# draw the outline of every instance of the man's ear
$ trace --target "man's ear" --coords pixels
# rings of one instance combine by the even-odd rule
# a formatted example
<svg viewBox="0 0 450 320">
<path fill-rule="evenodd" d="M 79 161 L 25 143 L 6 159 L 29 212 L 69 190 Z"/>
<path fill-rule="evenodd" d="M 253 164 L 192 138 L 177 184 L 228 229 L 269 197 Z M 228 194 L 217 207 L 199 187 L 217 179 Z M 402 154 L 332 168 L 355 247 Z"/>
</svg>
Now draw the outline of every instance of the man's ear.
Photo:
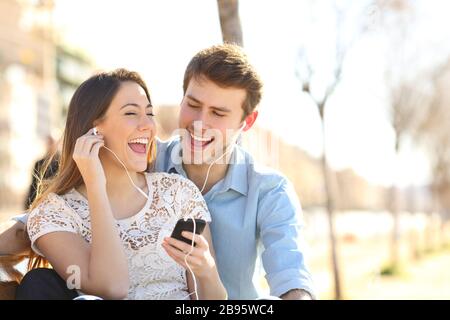
<svg viewBox="0 0 450 320">
<path fill-rule="evenodd" d="M 254 124 L 255 123 L 258 116 L 258 111 L 254 110 L 252 113 L 245 117 L 245 120 L 244 120 L 246 124 L 243 130 L 244 131 L 246 131 L 250 129 Z"/>
</svg>

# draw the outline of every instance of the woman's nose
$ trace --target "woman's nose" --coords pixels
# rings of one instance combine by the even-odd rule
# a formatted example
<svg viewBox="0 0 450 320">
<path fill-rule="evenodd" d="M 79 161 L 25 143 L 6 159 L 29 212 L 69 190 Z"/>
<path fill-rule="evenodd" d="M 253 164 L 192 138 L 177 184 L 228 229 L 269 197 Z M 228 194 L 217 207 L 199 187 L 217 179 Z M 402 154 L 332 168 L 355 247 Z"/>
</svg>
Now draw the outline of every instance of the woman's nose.
<svg viewBox="0 0 450 320">
<path fill-rule="evenodd" d="M 147 115 L 141 117 L 138 127 L 139 130 L 141 131 L 153 129 L 155 124 L 153 119 L 154 118 Z"/>
</svg>

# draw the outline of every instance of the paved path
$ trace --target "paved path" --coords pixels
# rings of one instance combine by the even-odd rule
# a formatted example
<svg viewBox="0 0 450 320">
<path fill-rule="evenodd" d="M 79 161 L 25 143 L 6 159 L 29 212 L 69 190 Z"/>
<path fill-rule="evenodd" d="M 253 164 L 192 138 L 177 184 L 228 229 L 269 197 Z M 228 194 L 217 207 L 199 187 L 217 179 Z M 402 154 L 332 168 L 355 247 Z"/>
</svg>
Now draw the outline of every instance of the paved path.
<svg viewBox="0 0 450 320">
<path fill-rule="evenodd" d="M 420 260 L 410 260 L 410 247 L 404 243 L 402 247 L 404 262 L 404 272 L 401 276 L 391 277 L 379 276 L 380 270 L 389 259 L 389 242 L 381 238 L 376 241 L 370 241 L 347 244 L 343 244 L 339 247 L 341 266 L 341 278 L 345 300 L 346 299 L 450 299 L 450 250 L 443 250 L 438 253 L 423 256 Z M 323 254 L 329 250 L 321 245 L 322 257 L 316 256 L 310 263 L 318 293 L 320 299 L 333 299 L 332 276 L 330 272 L 328 254 Z"/>
</svg>

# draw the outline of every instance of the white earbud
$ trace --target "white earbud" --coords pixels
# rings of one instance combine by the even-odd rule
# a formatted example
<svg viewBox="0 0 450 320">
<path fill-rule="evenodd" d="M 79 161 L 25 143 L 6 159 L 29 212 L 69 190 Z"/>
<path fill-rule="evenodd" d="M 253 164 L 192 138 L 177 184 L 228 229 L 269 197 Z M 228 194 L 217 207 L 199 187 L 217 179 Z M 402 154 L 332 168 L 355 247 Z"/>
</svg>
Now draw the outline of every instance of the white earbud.
<svg viewBox="0 0 450 320">
<path fill-rule="evenodd" d="M 104 148 L 113 154 L 114 156 L 124 168 L 129 179 L 134 188 L 147 199 L 149 199 L 148 195 L 140 188 L 135 184 L 130 175 L 125 165 L 119 158 L 115 153 L 115 152 L 110 149 L 104 145 L 103 148 Z M 93 135 L 97 136 L 98 134 L 98 130 L 95 126 L 93 129 Z"/>
</svg>

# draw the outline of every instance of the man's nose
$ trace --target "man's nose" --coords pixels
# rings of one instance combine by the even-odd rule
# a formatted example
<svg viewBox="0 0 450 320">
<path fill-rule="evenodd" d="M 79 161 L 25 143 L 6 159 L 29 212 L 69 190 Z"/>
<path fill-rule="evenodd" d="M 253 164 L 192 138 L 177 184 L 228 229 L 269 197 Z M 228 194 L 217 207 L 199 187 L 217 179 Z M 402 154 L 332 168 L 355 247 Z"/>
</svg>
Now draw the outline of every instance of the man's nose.
<svg viewBox="0 0 450 320">
<path fill-rule="evenodd" d="M 202 124 L 200 125 L 204 126 L 202 127 L 206 126 L 207 120 L 207 113 L 204 111 L 200 111 L 195 114 L 193 118 L 193 122 L 197 122 Z"/>
</svg>

